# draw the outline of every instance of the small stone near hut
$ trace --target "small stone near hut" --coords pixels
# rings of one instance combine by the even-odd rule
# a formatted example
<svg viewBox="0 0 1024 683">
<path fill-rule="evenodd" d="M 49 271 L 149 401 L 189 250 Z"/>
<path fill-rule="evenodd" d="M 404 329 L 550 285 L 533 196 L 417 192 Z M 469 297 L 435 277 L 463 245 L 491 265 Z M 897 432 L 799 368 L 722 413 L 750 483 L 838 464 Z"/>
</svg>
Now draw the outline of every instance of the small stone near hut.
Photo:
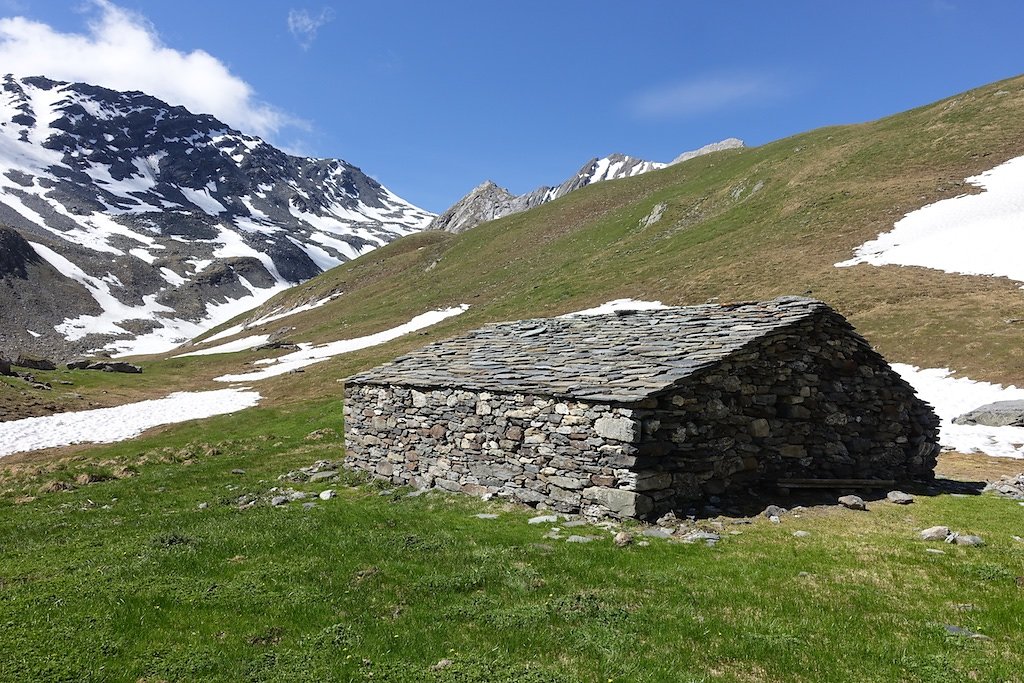
<svg viewBox="0 0 1024 683">
<path fill-rule="evenodd" d="M 915 502 L 913 496 L 901 491 L 895 490 L 887 493 L 886 499 L 894 504 L 905 505 Z"/>
<path fill-rule="evenodd" d="M 559 520 L 557 515 L 541 515 L 533 517 L 528 520 L 528 524 L 532 525 L 539 524 L 555 523 Z"/>
<path fill-rule="evenodd" d="M 950 529 L 945 526 L 935 526 L 922 530 L 920 533 L 920 539 L 928 541 L 944 541 L 950 534 Z"/>
<path fill-rule="evenodd" d="M 838 498 L 838 503 L 845 508 L 855 510 L 866 511 L 867 507 L 863 499 L 855 495 L 846 495 Z"/>
</svg>

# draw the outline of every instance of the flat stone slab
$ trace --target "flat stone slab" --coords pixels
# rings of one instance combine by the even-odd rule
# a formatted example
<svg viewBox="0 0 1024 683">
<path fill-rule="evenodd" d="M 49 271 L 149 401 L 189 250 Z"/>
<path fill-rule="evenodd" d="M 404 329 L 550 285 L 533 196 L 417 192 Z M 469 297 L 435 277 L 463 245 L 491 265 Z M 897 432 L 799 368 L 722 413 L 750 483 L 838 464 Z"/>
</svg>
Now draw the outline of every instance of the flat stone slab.
<svg viewBox="0 0 1024 683">
<path fill-rule="evenodd" d="M 1008 426 L 1024 426 L 1024 400 L 1011 400 L 1009 401 L 999 401 L 981 406 L 955 418 L 952 422 L 959 425 L 976 425 L 997 427 Z"/>
</svg>

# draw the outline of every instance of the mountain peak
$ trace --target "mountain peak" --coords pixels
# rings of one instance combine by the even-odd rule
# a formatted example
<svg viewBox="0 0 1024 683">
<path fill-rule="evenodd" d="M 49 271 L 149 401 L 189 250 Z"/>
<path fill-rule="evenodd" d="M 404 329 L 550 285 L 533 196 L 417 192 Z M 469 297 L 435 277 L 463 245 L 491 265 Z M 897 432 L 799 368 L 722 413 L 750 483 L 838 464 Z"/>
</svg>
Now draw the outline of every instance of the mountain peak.
<svg viewBox="0 0 1024 683">
<path fill-rule="evenodd" d="M 0 85 L 0 220 L 19 232 L 39 256 L 70 278 L 70 286 L 81 288 L 93 311 L 68 318 L 65 312 L 38 307 L 28 315 L 39 339 L 0 327 L 0 345 L 62 356 L 104 346 L 116 351 L 157 352 L 264 301 L 274 293 L 408 233 L 425 227 L 433 215 L 402 200 L 345 160 L 292 157 L 259 138 L 234 129 L 208 114 L 196 114 L 140 92 L 122 92 L 87 84 L 61 82 L 41 76 L 22 78 L 6 75 Z M 202 273 L 222 266 L 224 272 L 213 282 Z M 17 297 L 0 302 L 0 308 L 19 305 Z"/>
</svg>

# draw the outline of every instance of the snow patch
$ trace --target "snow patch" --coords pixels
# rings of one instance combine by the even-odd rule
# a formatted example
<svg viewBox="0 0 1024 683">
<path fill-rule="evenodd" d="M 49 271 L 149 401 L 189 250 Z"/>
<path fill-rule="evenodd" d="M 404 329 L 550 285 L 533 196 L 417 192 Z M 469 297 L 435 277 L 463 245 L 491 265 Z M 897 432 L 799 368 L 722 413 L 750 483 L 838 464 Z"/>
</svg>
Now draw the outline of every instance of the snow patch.
<svg viewBox="0 0 1024 683">
<path fill-rule="evenodd" d="M 247 323 L 232 326 L 197 343 L 204 344 L 227 338 L 243 331 L 285 318 L 298 313 L 318 308 L 338 297 L 343 293 L 336 293 L 314 302 L 305 304 L 283 311 L 278 308 L 274 309 L 274 312 Z"/>
<path fill-rule="evenodd" d="M 636 311 L 643 310 L 656 310 L 672 308 L 659 301 L 644 301 L 625 298 L 607 302 L 597 307 L 583 310 L 567 314 L 559 317 L 587 316 L 612 314 L 617 311 L 628 310 Z"/>
<path fill-rule="evenodd" d="M 216 377 L 215 381 L 226 382 L 241 382 L 256 381 L 285 374 L 297 369 L 321 362 L 335 356 L 382 344 L 414 331 L 428 327 L 448 318 L 464 313 L 470 307 L 466 303 L 460 306 L 424 313 L 397 327 L 367 336 L 346 340 L 341 340 L 320 345 L 300 344 L 300 350 L 283 356 L 257 361 L 257 363 L 271 366 L 254 372 Z"/>
<path fill-rule="evenodd" d="M 890 366 L 914 388 L 920 397 L 932 405 L 940 419 L 940 443 L 944 449 L 965 453 L 983 453 L 993 456 L 1016 458 L 1024 458 L 1024 427 L 993 427 L 952 424 L 953 419 L 977 407 L 996 401 L 1024 399 L 1024 389 L 962 378 L 953 378 L 951 370 L 943 368 L 920 368 L 910 365 L 894 363 Z"/>
<path fill-rule="evenodd" d="M 210 189 L 205 187 L 198 190 L 179 186 L 178 188 L 187 201 L 193 204 L 211 216 L 216 216 L 227 211 L 225 207 L 211 195 Z"/>
<path fill-rule="evenodd" d="M 986 190 L 980 194 L 964 195 L 937 202 L 910 213 L 894 224 L 894 228 L 857 248 L 853 258 L 834 265 L 843 268 L 859 264 L 917 266 L 968 275 L 1002 276 L 1024 283 L 1024 260 L 1019 257 L 1024 251 L 1024 157 L 1017 157 L 977 176 L 967 178 L 966 182 Z"/>
<path fill-rule="evenodd" d="M 254 335 L 235 340 L 216 346 L 177 355 L 174 358 L 228 353 L 252 349 L 269 342 L 270 334 L 263 334 L 261 335 Z"/>
<path fill-rule="evenodd" d="M 234 412 L 257 405 L 262 396 L 257 392 L 244 387 L 200 392 L 178 392 L 161 399 L 148 400 L 115 407 L 63 413 L 48 416 L 28 418 L 0 423 L 0 457 L 19 452 L 83 443 L 108 443 L 130 439 L 153 427 Z"/>
</svg>

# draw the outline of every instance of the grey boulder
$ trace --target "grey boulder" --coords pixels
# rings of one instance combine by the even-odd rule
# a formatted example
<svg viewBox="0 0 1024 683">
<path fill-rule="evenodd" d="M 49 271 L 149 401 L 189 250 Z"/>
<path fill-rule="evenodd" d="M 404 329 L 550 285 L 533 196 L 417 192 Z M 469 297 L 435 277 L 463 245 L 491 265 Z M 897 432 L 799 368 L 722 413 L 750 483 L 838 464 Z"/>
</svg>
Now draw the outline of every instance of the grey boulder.
<svg viewBox="0 0 1024 683">
<path fill-rule="evenodd" d="M 955 418 L 952 422 L 959 425 L 977 425 L 998 427 L 1005 426 L 1024 426 L 1024 400 L 1012 400 L 995 402 L 981 406 Z"/>
</svg>

